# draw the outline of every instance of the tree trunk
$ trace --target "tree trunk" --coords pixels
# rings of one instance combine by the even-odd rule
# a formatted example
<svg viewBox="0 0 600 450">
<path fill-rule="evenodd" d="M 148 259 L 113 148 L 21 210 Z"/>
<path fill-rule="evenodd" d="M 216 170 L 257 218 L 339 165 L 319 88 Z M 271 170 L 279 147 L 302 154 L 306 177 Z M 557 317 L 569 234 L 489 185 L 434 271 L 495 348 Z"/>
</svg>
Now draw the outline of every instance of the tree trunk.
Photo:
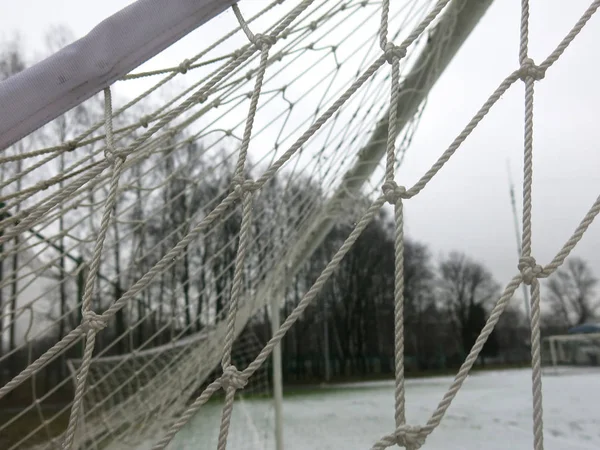
<svg viewBox="0 0 600 450">
<path fill-rule="evenodd" d="M 183 259 L 183 269 L 182 280 L 184 297 L 185 307 L 185 317 L 186 323 L 185 330 L 186 328 L 185 334 L 192 334 L 191 306 L 190 295 L 190 279 L 189 274 L 190 268 L 188 251 L 189 247 L 188 245 L 184 250 Z"/>
<path fill-rule="evenodd" d="M 3 354 L 4 344 L 3 340 L 4 328 L 4 287 L 0 287 L 0 358 Z M 4 259 L 0 259 L 0 286 L 4 279 Z M 0 241 L 0 254 L 4 254 L 4 243 Z M 4 220 L 7 216 L 4 214 L 0 214 L 0 220 Z M 4 229 L 0 229 L 0 237 L 3 237 L 4 233 Z M 0 203 L 0 208 L 5 207 L 4 203 Z M 0 372 L 0 377 L 2 375 Z"/>
<path fill-rule="evenodd" d="M 164 304 L 165 292 L 165 276 L 163 271 L 160 276 L 159 291 L 159 297 L 158 301 L 159 303 L 156 322 L 157 322 L 156 328 L 158 333 L 157 337 L 158 339 L 158 346 L 164 343 L 163 337 L 164 335 L 162 328 L 163 326 Z M 164 254 L 164 246 L 165 245 L 161 244 L 161 255 Z"/>
<path fill-rule="evenodd" d="M 205 293 L 206 282 L 205 278 L 206 274 L 205 268 L 206 260 L 206 252 L 203 248 L 202 253 L 201 264 L 199 269 L 197 290 L 198 288 L 197 309 L 197 332 L 201 331 L 202 327 L 202 316 L 204 309 L 209 310 L 206 304 L 206 291 Z"/>
<path fill-rule="evenodd" d="M 80 306 L 83 302 L 83 299 L 85 291 L 85 282 L 87 278 L 87 268 L 84 264 L 83 258 L 80 257 L 77 264 L 78 268 L 77 285 L 77 299 Z M 78 346 L 78 357 L 83 358 L 85 344 L 82 340 Z M 103 342 L 99 339 L 96 344 L 99 351 L 100 349 L 101 351 Z M 82 312 L 81 308 L 78 308 L 78 315 L 80 316 L 78 322 L 81 323 L 82 319 Z"/>
<path fill-rule="evenodd" d="M 10 351 L 16 349 L 16 316 L 18 288 L 18 279 L 19 259 L 18 254 L 20 241 L 19 236 L 15 236 L 14 241 L 14 248 L 15 250 L 12 257 L 11 303 L 10 334 Z M 16 170 L 17 174 L 20 174 L 22 170 L 22 160 L 17 160 Z M 16 190 L 20 193 L 22 186 L 22 179 L 19 177 L 17 181 Z M 13 363 L 11 366 L 13 370 L 13 375 L 18 374 L 18 369 L 17 365 Z M 15 211 L 18 215 L 21 209 L 21 204 L 17 203 Z M 19 153 L 23 153 L 23 148 L 20 143 L 17 148 Z"/>
<path fill-rule="evenodd" d="M 65 316 L 67 312 L 66 272 L 64 233 L 64 225 L 63 206 L 62 202 L 60 206 L 59 229 L 60 237 L 58 243 L 60 249 L 59 264 L 60 283 L 59 288 L 59 297 L 60 313 L 58 338 L 59 342 L 66 334 L 66 325 L 67 317 Z M 59 372 L 60 380 L 66 376 L 66 352 L 61 352 Z M 64 170 L 64 154 L 61 154 L 61 174 Z"/>
<path fill-rule="evenodd" d="M 136 181 L 136 207 L 137 213 L 135 217 L 137 221 L 134 225 L 139 232 L 139 264 L 137 272 L 141 275 L 146 274 L 146 266 L 145 257 L 146 245 L 145 235 L 146 229 L 144 223 L 144 213 L 142 203 L 141 188 L 142 190 L 140 165 L 134 166 L 134 174 Z M 140 347 L 145 341 L 145 325 L 147 319 L 151 322 L 152 318 L 146 318 L 147 307 L 151 308 L 150 297 L 150 289 L 144 289 L 142 292 L 142 299 L 138 303 L 138 314 L 137 347 Z"/>
<path fill-rule="evenodd" d="M 123 289 L 121 283 L 120 245 L 118 225 L 116 221 L 115 221 L 113 226 L 115 243 L 114 248 L 114 261 L 116 274 L 114 288 L 115 302 L 119 300 L 123 294 Z M 121 308 L 116 314 L 116 337 L 118 340 L 117 350 L 119 355 L 128 352 L 127 340 L 127 336 L 125 336 L 126 328 L 125 309 Z M 114 216 L 117 217 L 117 212 L 115 206 Z"/>
<path fill-rule="evenodd" d="M 10 308 L 11 312 L 10 317 L 10 326 L 9 345 L 10 351 L 14 351 L 16 348 L 16 314 L 17 306 L 18 284 L 18 274 L 19 262 L 18 251 L 14 251 L 12 258 L 11 289 L 11 303 Z M 15 362 L 18 354 L 14 352 L 11 358 L 12 362 L 10 365 L 12 376 L 16 375 L 20 371 L 18 366 Z M 19 242 L 19 237 L 15 235 L 14 242 L 14 248 L 18 250 Z"/>
<path fill-rule="evenodd" d="M 138 314 L 137 337 L 137 342 L 136 347 L 138 348 L 144 343 L 145 335 L 144 331 L 146 330 L 144 325 L 146 320 L 146 306 L 148 298 L 147 290 L 142 291 L 142 298 L 138 301 L 137 316 Z"/>
</svg>

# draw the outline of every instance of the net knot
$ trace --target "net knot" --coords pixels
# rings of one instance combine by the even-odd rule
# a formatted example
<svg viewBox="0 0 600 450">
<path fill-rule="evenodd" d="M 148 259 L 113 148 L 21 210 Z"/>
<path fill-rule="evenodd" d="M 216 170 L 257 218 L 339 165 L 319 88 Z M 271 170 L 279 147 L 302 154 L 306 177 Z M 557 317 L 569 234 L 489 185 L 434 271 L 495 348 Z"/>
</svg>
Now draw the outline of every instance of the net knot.
<svg viewBox="0 0 600 450">
<path fill-rule="evenodd" d="M 262 51 L 266 50 L 276 43 L 276 38 L 270 35 L 260 34 L 255 34 L 253 43 L 256 47 L 257 49 Z"/>
<path fill-rule="evenodd" d="M 420 426 L 416 426 L 402 425 L 396 429 L 394 433 L 397 445 L 404 448 L 408 450 L 418 450 L 424 445 L 426 438 L 422 428 Z"/>
<path fill-rule="evenodd" d="M 535 64 L 531 58 L 525 58 L 519 69 L 519 75 L 521 80 L 525 81 L 529 77 L 536 81 L 542 80 L 545 76 L 545 70 Z"/>
<path fill-rule="evenodd" d="M 93 311 L 85 311 L 82 315 L 82 326 L 85 333 L 92 331 L 98 332 L 107 327 L 107 320 L 104 316 L 99 315 Z"/>
<path fill-rule="evenodd" d="M 388 42 L 384 49 L 385 56 L 388 63 L 392 64 L 394 57 L 401 59 L 405 57 L 407 53 L 406 49 L 400 47 L 396 45 L 391 42 Z"/>
<path fill-rule="evenodd" d="M 150 117 L 147 115 L 143 116 L 142 116 L 139 123 L 140 123 L 140 127 L 141 126 L 144 128 L 148 128 Z"/>
<path fill-rule="evenodd" d="M 186 74 L 189 69 L 190 69 L 191 65 L 191 61 L 187 59 L 183 60 L 178 67 L 179 72 L 182 74 Z"/>
<path fill-rule="evenodd" d="M 226 390 L 231 387 L 237 390 L 243 389 L 246 385 L 247 381 L 241 372 L 233 365 L 229 365 L 224 369 L 219 381 L 222 388 Z"/>
<path fill-rule="evenodd" d="M 256 182 L 250 179 L 245 179 L 241 177 L 234 177 L 232 182 L 234 191 L 237 196 L 240 197 L 247 192 L 253 192 L 257 190 L 258 186 Z"/>
<path fill-rule="evenodd" d="M 119 160 L 122 162 L 126 160 L 123 154 L 118 150 L 113 150 L 107 147 L 104 151 L 105 158 L 108 160 L 111 165 L 113 165 Z"/>
<path fill-rule="evenodd" d="M 54 183 L 50 180 L 44 180 L 39 183 L 40 187 L 40 189 L 45 190 L 51 187 Z"/>
<path fill-rule="evenodd" d="M 528 285 L 532 284 L 534 280 L 543 276 L 543 267 L 540 265 L 538 265 L 534 257 L 530 256 L 526 256 L 519 259 L 518 268 L 521 273 L 522 278 L 524 283 Z"/>
<path fill-rule="evenodd" d="M 69 152 L 72 151 L 74 151 L 77 147 L 78 145 L 76 141 L 74 140 L 72 140 L 65 143 L 65 150 Z"/>
<path fill-rule="evenodd" d="M 396 204 L 399 199 L 406 199 L 411 198 L 404 186 L 400 186 L 394 181 L 386 181 L 382 187 L 383 193 L 387 201 L 391 204 Z"/>
</svg>

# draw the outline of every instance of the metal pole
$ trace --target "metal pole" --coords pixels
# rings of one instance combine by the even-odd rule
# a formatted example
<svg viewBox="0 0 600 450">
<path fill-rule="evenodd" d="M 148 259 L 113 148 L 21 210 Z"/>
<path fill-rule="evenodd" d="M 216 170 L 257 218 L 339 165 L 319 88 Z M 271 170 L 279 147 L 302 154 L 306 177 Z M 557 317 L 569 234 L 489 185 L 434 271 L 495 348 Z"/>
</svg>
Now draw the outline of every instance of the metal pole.
<svg viewBox="0 0 600 450">
<path fill-rule="evenodd" d="M 553 369 L 556 371 L 557 367 L 557 361 L 556 350 L 555 346 L 556 342 L 554 338 L 550 336 L 549 341 L 550 349 L 552 364 Z"/>
<path fill-rule="evenodd" d="M 84 265 L 84 261 L 82 257 L 79 257 L 77 264 L 77 296 L 79 304 L 82 305 L 83 303 L 84 292 L 85 288 L 86 272 L 87 267 Z M 79 344 L 79 355 L 82 359 L 85 345 L 82 339 Z M 82 323 L 82 311 L 81 307 L 77 308 L 78 314 L 78 323 Z"/>
<path fill-rule="evenodd" d="M 514 186 L 512 180 L 510 169 L 509 161 L 507 159 L 507 166 L 509 181 L 509 186 L 510 198 L 512 207 L 514 222 L 517 244 L 518 256 L 521 257 L 522 255 L 521 237 L 519 223 L 518 215 L 516 207 L 516 202 L 514 190 Z M 523 282 L 522 287 L 524 297 L 525 309 L 527 318 L 529 319 L 531 315 L 530 310 L 530 306 L 529 291 Z"/>
<path fill-rule="evenodd" d="M 324 374 L 325 382 L 329 382 L 331 377 L 330 358 L 329 338 L 328 321 L 328 308 L 327 301 L 323 301 L 323 330 L 324 352 Z"/>
<path fill-rule="evenodd" d="M 494 0 L 456 0 L 451 2 L 440 21 L 430 34 L 427 48 L 421 53 L 412 70 L 401 85 L 397 104 L 390 106 L 397 109 L 397 135 L 408 125 L 434 85 Z M 374 173 L 387 149 L 388 120 L 389 110 L 376 125 L 366 145 L 360 151 L 356 163 L 345 175 L 340 186 L 323 209 L 321 220 L 314 221 L 303 237 L 299 238 L 299 244 L 290 257 L 289 267 L 296 271 L 303 263 L 319 247 L 338 219 L 339 213 L 344 210 L 344 206 L 352 202 L 365 183 Z"/>
<path fill-rule="evenodd" d="M 273 388 L 275 423 L 275 450 L 284 450 L 283 437 L 283 411 L 282 368 L 281 346 L 278 343 L 274 348 L 272 353 L 273 371 Z M 280 325 L 279 292 L 277 291 L 271 295 L 271 326 L 273 335 L 279 329 Z"/>
</svg>

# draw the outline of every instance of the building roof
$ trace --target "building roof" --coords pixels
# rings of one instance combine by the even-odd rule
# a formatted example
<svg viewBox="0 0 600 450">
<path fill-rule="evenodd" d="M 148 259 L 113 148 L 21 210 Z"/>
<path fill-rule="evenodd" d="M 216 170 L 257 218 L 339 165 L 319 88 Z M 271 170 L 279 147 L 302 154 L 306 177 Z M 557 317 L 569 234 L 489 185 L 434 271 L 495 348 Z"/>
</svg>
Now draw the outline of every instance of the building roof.
<svg viewBox="0 0 600 450">
<path fill-rule="evenodd" d="M 573 327 L 567 331 L 570 334 L 581 334 L 596 333 L 600 333 L 600 323 L 587 323 L 589 324 L 584 324 Z"/>
</svg>

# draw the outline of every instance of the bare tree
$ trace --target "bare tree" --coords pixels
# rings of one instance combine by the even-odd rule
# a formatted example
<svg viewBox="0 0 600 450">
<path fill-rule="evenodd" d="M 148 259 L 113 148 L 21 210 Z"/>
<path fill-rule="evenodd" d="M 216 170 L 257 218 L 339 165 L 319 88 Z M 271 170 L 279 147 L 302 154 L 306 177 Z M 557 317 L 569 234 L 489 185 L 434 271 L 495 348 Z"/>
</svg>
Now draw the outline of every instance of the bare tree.
<svg viewBox="0 0 600 450">
<path fill-rule="evenodd" d="M 463 354 L 470 350 L 482 327 L 481 318 L 481 309 L 486 307 L 489 301 L 497 295 L 499 287 L 488 270 L 482 264 L 467 258 L 464 254 L 453 252 L 440 264 L 440 299 L 442 306 L 448 313 L 456 339 L 460 346 L 459 352 Z"/>
<path fill-rule="evenodd" d="M 3 49 L 0 50 L 0 81 L 4 80 L 25 69 L 26 65 L 19 38 L 15 37 L 14 39 L 3 45 Z M 10 305 L 9 334 L 9 347 L 11 351 L 16 348 L 16 318 L 18 283 L 18 278 L 17 274 L 19 262 L 18 253 L 15 252 L 12 256 L 11 261 Z M 0 287 L 0 355 L 2 355 L 3 345 L 3 328 L 5 307 L 2 289 Z M 9 168 L 10 175 L 22 172 L 22 160 L 17 160 L 13 168 Z M 14 145 L 12 151 L 15 153 L 20 154 L 24 152 L 25 143 L 22 141 Z M 3 281 L 4 273 L 4 260 L 0 264 L 0 281 Z M 21 188 L 22 179 L 18 178 L 15 188 L 18 192 Z M 14 246 L 19 247 L 19 236 L 14 237 Z M 1 179 L 4 180 L 5 175 L 3 166 Z M 19 209 L 21 204 L 18 204 L 16 213 Z M 5 207 L 2 203 L 0 207 Z M 5 213 L 2 213 L 3 219 Z"/>
<path fill-rule="evenodd" d="M 599 281 L 591 271 L 586 261 L 579 258 L 574 257 L 567 260 L 564 266 L 555 273 L 548 281 L 549 300 L 551 305 L 553 317 L 557 325 L 568 327 L 584 324 L 596 318 L 600 309 L 600 299 L 594 290 Z"/>
<path fill-rule="evenodd" d="M 433 286 L 435 275 L 431 262 L 429 249 L 423 244 L 406 238 L 404 249 L 404 286 L 405 316 L 405 337 L 407 349 L 415 359 L 416 363 L 420 369 L 424 369 L 431 363 L 437 337 L 432 329 L 439 328 L 437 323 L 438 315 L 436 310 Z"/>
<path fill-rule="evenodd" d="M 21 47 L 21 42 L 18 36 L 17 36 L 6 42 L 1 44 L 0 53 L 0 81 L 4 80 L 17 73 L 25 69 L 26 65 L 25 62 L 24 53 Z"/>
<path fill-rule="evenodd" d="M 530 355 L 529 342 L 530 344 L 530 329 L 527 317 L 524 311 L 520 306 L 523 300 L 518 298 L 513 298 L 501 316 L 494 329 L 498 345 L 503 362 L 512 363 L 519 363 L 529 361 Z"/>
<path fill-rule="evenodd" d="M 65 206 L 62 202 L 59 206 L 58 228 L 59 232 L 56 243 L 60 251 L 58 262 L 61 282 L 58 287 L 58 304 L 59 308 L 58 339 L 62 338 L 72 328 L 74 323 L 79 323 L 80 316 L 76 313 L 77 303 L 81 300 L 73 297 L 74 292 L 69 292 L 67 280 L 71 278 L 67 265 L 67 260 L 73 256 L 68 249 L 73 248 L 73 242 L 65 236 L 71 224 L 67 217 Z M 94 99 L 91 100 L 60 116 L 41 129 L 37 138 L 41 144 L 50 146 L 64 144 L 72 139 L 89 126 L 98 115 L 98 106 Z M 56 26 L 49 29 L 45 36 L 45 54 L 52 54 L 60 50 L 75 40 L 73 33 L 66 26 Z M 69 166 L 77 157 L 77 150 L 72 153 L 61 152 L 57 157 L 55 169 L 57 173 L 63 174 L 69 171 Z M 63 189 L 66 182 L 62 179 L 58 183 L 58 189 Z M 64 354 L 63 360 L 61 377 L 65 375 Z"/>
</svg>

